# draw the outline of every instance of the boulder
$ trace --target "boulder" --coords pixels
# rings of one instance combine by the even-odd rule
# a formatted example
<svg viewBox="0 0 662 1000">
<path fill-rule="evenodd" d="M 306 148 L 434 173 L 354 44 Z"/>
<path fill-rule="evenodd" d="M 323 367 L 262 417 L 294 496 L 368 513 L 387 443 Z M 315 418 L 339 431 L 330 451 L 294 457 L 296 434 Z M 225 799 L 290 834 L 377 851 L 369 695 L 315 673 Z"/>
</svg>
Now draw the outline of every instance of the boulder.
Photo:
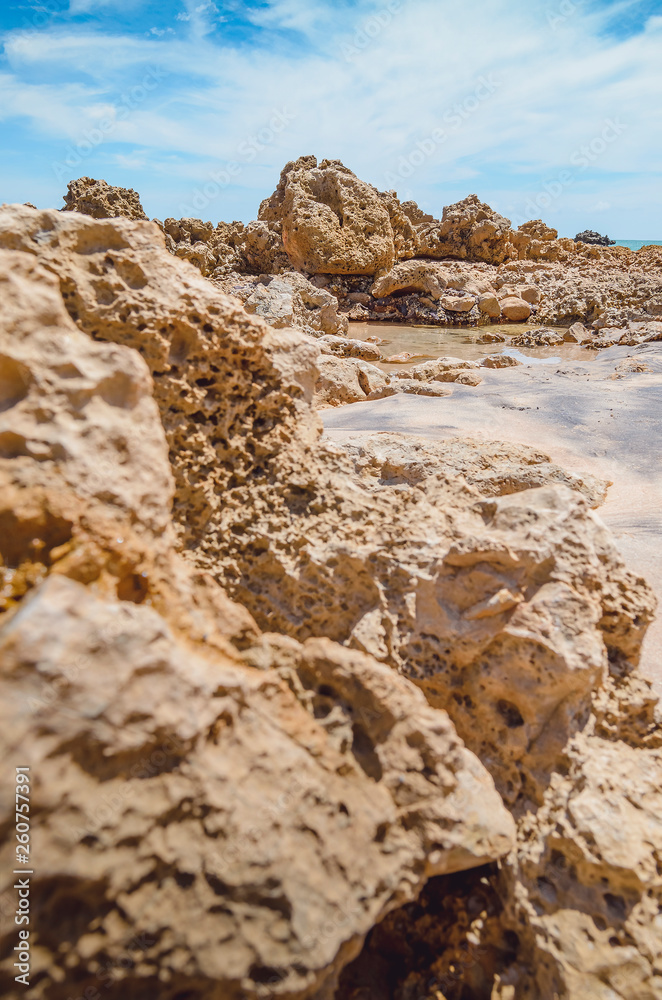
<svg viewBox="0 0 662 1000">
<path fill-rule="evenodd" d="M 418 254 L 438 259 L 449 258 L 484 262 L 497 265 L 518 255 L 511 241 L 511 229 L 509 220 L 495 212 L 487 205 L 481 202 L 476 195 L 470 195 L 462 201 L 444 208 L 441 221 L 423 224 L 418 229 Z"/>
<path fill-rule="evenodd" d="M 481 361 L 481 366 L 493 369 L 510 367 L 522 365 L 522 362 L 508 354 L 501 353 L 500 353 L 484 357 Z"/>
<path fill-rule="evenodd" d="M 112 186 L 104 180 L 97 180 L 87 177 L 81 177 L 68 183 L 67 193 L 64 197 L 65 207 L 60 211 L 74 211 L 99 219 L 122 217 L 141 220 L 148 219 L 140 202 L 140 196 L 135 190 Z"/>
<path fill-rule="evenodd" d="M 502 299 L 500 303 L 501 313 L 504 318 L 512 322 L 519 322 L 528 319 L 531 315 L 531 305 L 521 297 L 510 295 Z"/>
<path fill-rule="evenodd" d="M 259 213 L 259 220 L 279 223 L 282 227 L 283 244 L 293 266 L 308 273 L 374 275 L 388 271 L 395 261 L 394 235 L 387 206 L 375 188 L 359 179 L 339 161 L 324 160 L 318 165 L 315 157 L 307 156 L 291 162 L 283 169 L 277 189 L 271 197 L 262 202 Z"/>
<path fill-rule="evenodd" d="M 611 240 L 608 236 L 602 236 L 595 231 L 585 230 L 575 236 L 574 241 L 594 246 L 611 246 L 615 245 L 615 241 Z"/>
</svg>

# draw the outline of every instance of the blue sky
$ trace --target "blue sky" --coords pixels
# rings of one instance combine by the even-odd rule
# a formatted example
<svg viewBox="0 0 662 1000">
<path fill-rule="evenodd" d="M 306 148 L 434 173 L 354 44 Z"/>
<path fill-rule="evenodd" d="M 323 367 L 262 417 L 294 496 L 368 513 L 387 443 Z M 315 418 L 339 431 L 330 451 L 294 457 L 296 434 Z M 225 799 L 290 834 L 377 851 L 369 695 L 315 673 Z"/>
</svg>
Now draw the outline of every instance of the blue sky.
<svg viewBox="0 0 662 1000">
<path fill-rule="evenodd" d="M 360 0 L 74 0 L 5 0 L 0 11 L 0 128 L 2 132 L 0 199 L 60 208 L 68 179 L 86 174 L 138 190 L 149 216 L 197 215 L 212 221 L 255 218 L 261 199 L 271 194 L 285 161 L 307 153 L 338 159 L 382 190 L 393 189 L 438 216 L 444 206 L 473 192 L 517 223 L 540 216 L 566 236 L 589 227 L 622 239 L 662 238 L 662 0 Z"/>
</svg>

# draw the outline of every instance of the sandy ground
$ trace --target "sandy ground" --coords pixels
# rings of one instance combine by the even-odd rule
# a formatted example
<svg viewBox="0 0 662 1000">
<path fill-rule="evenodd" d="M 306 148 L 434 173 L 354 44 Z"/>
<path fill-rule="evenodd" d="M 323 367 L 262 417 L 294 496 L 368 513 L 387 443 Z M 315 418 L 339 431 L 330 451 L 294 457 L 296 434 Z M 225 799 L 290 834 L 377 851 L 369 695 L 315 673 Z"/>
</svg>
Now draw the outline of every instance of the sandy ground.
<svg viewBox="0 0 662 1000">
<path fill-rule="evenodd" d="M 578 363 L 574 358 L 556 365 L 538 365 L 496 370 L 483 369 L 484 383 L 475 388 L 454 384 L 452 397 L 435 398 L 402 394 L 374 402 L 360 403 L 322 411 L 327 436 L 340 441 L 357 432 L 404 432 L 437 439 L 466 435 L 527 444 L 543 450 L 557 463 L 572 471 L 592 473 L 612 482 L 606 503 L 597 512 L 612 531 L 628 567 L 646 578 L 660 599 L 660 611 L 645 640 L 641 666 L 662 697 L 662 342 L 634 348 L 611 348 L 594 359 Z M 644 363 L 651 372 L 627 372 L 628 359 Z"/>
</svg>

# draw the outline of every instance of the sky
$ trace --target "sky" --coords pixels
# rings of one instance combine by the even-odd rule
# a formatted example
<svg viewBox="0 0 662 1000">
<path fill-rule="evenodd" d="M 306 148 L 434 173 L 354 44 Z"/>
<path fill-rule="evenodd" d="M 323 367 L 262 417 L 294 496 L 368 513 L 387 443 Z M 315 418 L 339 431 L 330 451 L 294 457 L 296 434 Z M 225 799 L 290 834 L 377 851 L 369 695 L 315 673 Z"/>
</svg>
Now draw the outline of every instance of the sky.
<svg viewBox="0 0 662 1000">
<path fill-rule="evenodd" d="M 284 163 L 303 154 L 339 160 L 381 190 L 393 190 L 439 218 L 444 206 L 474 193 L 517 224 L 539 217 L 568 237 L 589 227 L 618 239 L 662 238 L 662 0 L 248 0 L 3 0 L 0 12 L 0 202 L 31 202 L 40 207 L 61 207 L 68 180 L 85 175 L 137 190 L 149 217 L 193 216 L 214 222 L 255 219 L 261 200 L 273 192 Z"/>
</svg>

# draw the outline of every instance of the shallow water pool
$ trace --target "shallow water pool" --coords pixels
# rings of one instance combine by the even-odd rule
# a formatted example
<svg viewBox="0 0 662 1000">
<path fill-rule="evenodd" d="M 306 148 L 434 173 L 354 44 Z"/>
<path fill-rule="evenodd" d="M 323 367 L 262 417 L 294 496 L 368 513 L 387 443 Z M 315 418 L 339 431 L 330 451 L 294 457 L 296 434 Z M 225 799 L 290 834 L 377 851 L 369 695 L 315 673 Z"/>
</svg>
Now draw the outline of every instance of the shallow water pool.
<svg viewBox="0 0 662 1000">
<path fill-rule="evenodd" d="M 522 334 L 533 327 L 525 323 L 456 328 L 386 323 L 356 323 L 350 323 L 349 336 L 356 339 L 365 340 L 369 337 L 379 337 L 382 341 L 379 345 L 383 357 L 409 352 L 414 356 L 409 362 L 394 364 L 376 363 L 386 371 L 406 371 L 425 359 L 442 357 L 446 355 L 476 362 L 489 355 L 505 353 L 515 357 L 524 364 L 555 364 L 563 361 L 588 362 L 596 356 L 594 351 L 571 344 L 532 348 L 511 346 L 508 339 Z M 479 338 L 489 333 L 495 333 L 506 337 L 506 342 L 478 343 Z"/>
</svg>

